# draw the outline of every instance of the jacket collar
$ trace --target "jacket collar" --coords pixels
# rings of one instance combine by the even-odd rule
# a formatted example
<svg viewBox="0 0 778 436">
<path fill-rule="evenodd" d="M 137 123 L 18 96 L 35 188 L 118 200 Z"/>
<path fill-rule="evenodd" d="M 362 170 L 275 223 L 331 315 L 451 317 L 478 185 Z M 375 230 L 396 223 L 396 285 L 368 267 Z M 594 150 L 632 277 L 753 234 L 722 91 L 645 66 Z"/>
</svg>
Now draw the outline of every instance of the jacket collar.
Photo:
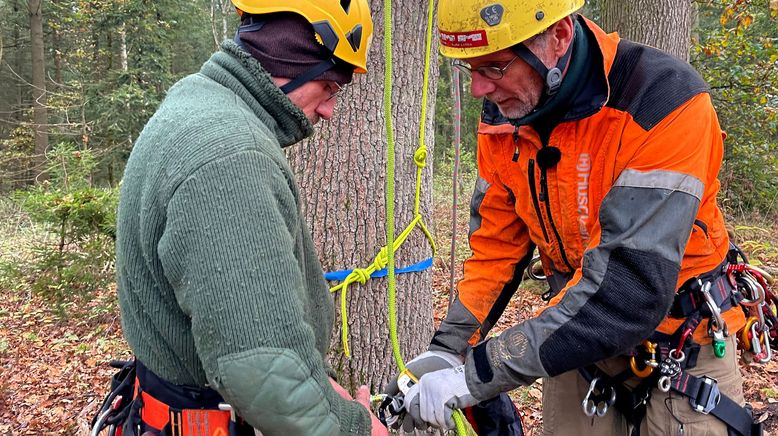
<svg viewBox="0 0 778 436">
<path fill-rule="evenodd" d="M 275 134 L 281 146 L 286 147 L 300 141 L 313 134 L 313 126 L 302 111 L 291 102 L 272 80 L 268 72 L 248 53 L 240 48 L 232 41 L 227 40 L 222 44 L 221 51 L 214 53 L 210 59 L 202 67 L 200 73 L 206 76 L 234 92 L 251 110 L 257 118 Z"/>
</svg>

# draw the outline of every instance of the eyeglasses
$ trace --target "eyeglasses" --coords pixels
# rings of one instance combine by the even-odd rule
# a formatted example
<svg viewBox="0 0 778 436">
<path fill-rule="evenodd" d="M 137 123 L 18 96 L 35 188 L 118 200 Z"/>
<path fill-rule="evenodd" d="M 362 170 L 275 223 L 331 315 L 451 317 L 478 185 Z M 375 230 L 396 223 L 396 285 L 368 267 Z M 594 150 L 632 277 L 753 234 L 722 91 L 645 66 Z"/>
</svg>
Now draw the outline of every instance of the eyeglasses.
<svg viewBox="0 0 778 436">
<path fill-rule="evenodd" d="M 348 88 L 348 85 L 341 85 L 335 81 L 331 81 L 328 85 L 329 91 L 330 89 L 330 94 L 327 100 L 328 101 L 334 98 Z"/>
<path fill-rule="evenodd" d="M 470 77 L 473 71 L 474 71 L 490 80 L 499 80 L 503 78 L 505 72 L 520 56 L 516 56 L 502 68 L 494 66 L 482 66 L 475 68 L 473 68 L 467 63 L 458 59 L 452 60 L 451 65 Z"/>
</svg>

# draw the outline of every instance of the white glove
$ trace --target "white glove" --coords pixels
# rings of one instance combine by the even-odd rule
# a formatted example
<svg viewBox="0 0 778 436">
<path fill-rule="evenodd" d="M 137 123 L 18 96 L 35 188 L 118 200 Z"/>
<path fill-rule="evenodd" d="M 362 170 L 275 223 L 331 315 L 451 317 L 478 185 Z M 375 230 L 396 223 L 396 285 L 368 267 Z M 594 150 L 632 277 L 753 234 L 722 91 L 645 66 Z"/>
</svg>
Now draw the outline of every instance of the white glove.
<svg viewBox="0 0 778 436">
<path fill-rule="evenodd" d="M 460 409 L 472 406 L 478 403 L 469 391 L 466 381 L 464 365 L 427 373 L 420 379 L 418 383 L 411 387 L 405 397 L 405 403 L 407 412 L 417 429 L 427 424 L 444 429 L 451 429 L 455 426 L 452 416 L 454 409 Z M 408 430 L 404 424 L 404 429 Z"/>
<path fill-rule="evenodd" d="M 464 361 L 463 357 L 455 354 L 441 351 L 426 351 L 413 359 L 406 364 L 406 370 L 418 379 L 428 373 L 442 369 L 454 367 L 462 364 Z M 399 375 L 391 379 L 384 390 L 385 393 L 391 396 L 396 396 L 404 393 L 398 385 L 397 379 L 403 374 L 397 374 Z"/>
</svg>

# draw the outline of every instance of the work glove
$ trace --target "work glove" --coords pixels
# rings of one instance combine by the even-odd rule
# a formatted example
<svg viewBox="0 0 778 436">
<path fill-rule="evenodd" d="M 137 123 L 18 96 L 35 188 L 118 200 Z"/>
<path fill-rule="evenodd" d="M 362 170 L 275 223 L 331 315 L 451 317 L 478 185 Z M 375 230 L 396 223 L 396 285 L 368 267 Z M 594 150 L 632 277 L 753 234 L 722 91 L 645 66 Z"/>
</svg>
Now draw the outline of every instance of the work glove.
<svg viewBox="0 0 778 436">
<path fill-rule="evenodd" d="M 443 429 L 452 429 L 455 425 L 452 415 L 455 409 L 461 409 L 472 406 L 478 403 L 469 390 L 466 382 L 464 365 L 428 373 L 421 377 L 418 383 L 412 386 L 405 397 L 406 416 L 403 421 L 403 429 L 407 432 L 413 431 L 413 427 L 419 429 L 424 429 L 429 425 Z"/>
<path fill-rule="evenodd" d="M 464 360 L 461 356 L 451 353 L 440 351 L 426 351 L 410 361 L 406 363 L 406 370 L 412 374 L 418 379 L 427 373 L 442 369 L 454 367 L 462 364 Z M 401 394 L 397 381 L 401 374 L 392 378 L 385 388 L 383 393 L 393 397 L 397 396 Z"/>
<path fill-rule="evenodd" d="M 460 356 L 455 354 L 442 351 L 426 351 L 413 359 L 406 364 L 406 371 L 413 375 L 417 380 L 425 374 L 442 369 L 454 367 L 462 364 L 464 359 Z M 403 383 L 405 386 L 408 379 L 401 373 L 391 379 L 385 388 L 383 393 L 392 397 L 396 397 L 404 395 L 398 385 L 398 378 L 403 378 Z M 412 432 L 415 424 L 413 420 L 406 414 L 391 427 L 397 429 L 402 425 L 403 429 L 407 432 Z M 426 428 L 426 424 L 419 422 L 418 425 Z"/>
</svg>

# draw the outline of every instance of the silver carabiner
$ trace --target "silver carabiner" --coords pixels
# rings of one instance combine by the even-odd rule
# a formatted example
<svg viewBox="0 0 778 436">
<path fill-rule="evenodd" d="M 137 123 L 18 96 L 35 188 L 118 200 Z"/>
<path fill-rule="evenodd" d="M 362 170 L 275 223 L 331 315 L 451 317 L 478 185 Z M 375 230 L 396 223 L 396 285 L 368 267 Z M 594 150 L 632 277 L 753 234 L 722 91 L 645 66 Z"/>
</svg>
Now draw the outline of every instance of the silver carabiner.
<svg viewBox="0 0 778 436">
<path fill-rule="evenodd" d="M 756 361 L 762 364 L 768 363 L 772 358 L 772 351 L 770 341 L 770 330 L 767 325 L 763 324 L 762 330 L 762 335 L 757 335 L 755 328 L 757 323 L 752 324 L 752 346 L 754 349 L 754 357 Z M 760 340 L 765 341 L 760 344 Z"/>
<path fill-rule="evenodd" d="M 718 340 L 722 340 L 728 336 L 728 331 L 726 322 L 722 318 L 720 309 L 713 299 L 713 298 L 710 292 L 711 282 L 707 282 L 703 284 L 701 291 L 712 314 L 711 318 L 708 324 L 708 335 L 715 338 Z"/>
<path fill-rule="evenodd" d="M 610 406 L 614 404 L 616 400 L 616 390 L 611 386 L 606 386 L 606 388 L 610 389 L 610 398 L 606 401 L 595 402 L 591 397 L 594 392 L 597 388 L 597 384 L 600 382 L 601 378 L 595 377 L 592 381 L 585 397 L 581 404 L 582 405 L 582 409 L 586 416 L 591 417 L 595 415 L 595 414 L 600 417 L 604 416 L 607 412 Z"/>
<path fill-rule="evenodd" d="M 593 400 L 590 400 L 590 397 L 594 391 L 598 382 L 599 382 L 600 378 L 596 377 L 591 381 L 590 386 L 584 399 L 582 402 L 582 409 L 586 416 L 592 417 L 596 413 L 597 407 Z"/>
<path fill-rule="evenodd" d="M 763 287 L 759 284 L 757 280 L 747 272 L 743 272 L 739 278 L 744 285 L 748 290 L 751 298 L 741 300 L 740 304 L 746 306 L 760 306 L 765 300 L 766 293 Z"/>
<path fill-rule="evenodd" d="M 538 281 L 544 281 L 548 278 L 544 273 L 543 275 L 535 274 L 534 270 L 537 263 L 541 262 L 541 257 L 538 255 L 532 258 L 527 269 L 527 274 L 530 279 Z"/>
</svg>

